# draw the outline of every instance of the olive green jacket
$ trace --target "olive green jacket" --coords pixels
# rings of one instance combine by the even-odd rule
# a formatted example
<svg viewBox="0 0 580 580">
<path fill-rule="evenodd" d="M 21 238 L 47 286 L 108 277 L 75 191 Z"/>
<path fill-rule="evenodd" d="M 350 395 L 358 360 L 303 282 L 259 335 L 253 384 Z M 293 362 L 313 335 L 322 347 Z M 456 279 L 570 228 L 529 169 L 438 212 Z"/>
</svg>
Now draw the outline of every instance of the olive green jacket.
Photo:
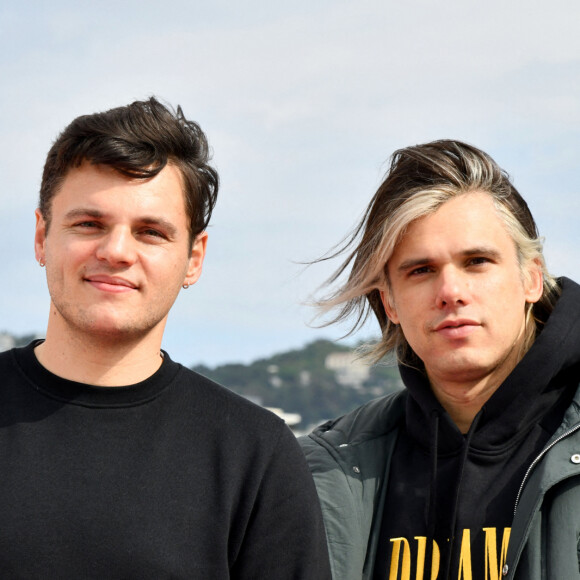
<svg viewBox="0 0 580 580">
<path fill-rule="evenodd" d="M 403 391 L 372 401 L 349 414 L 321 426 L 300 441 L 314 477 L 323 511 L 332 571 L 334 580 L 372 580 L 391 460 L 400 422 L 404 416 L 407 391 Z M 507 580 L 580 580 L 579 562 L 580 514 L 580 387 L 559 428 L 543 451 L 530 466 L 517 500 L 507 556 L 499 575 Z"/>
</svg>

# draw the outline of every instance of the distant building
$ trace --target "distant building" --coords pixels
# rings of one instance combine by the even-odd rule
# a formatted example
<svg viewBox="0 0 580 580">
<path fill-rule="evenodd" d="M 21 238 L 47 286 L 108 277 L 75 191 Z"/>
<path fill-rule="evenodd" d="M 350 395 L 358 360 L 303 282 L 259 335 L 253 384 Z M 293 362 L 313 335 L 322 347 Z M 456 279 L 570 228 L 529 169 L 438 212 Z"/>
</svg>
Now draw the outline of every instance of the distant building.
<svg viewBox="0 0 580 580">
<path fill-rule="evenodd" d="M 279 388 L 283 385 L 283 381 L 278 375 L 279 369 L 278 365 L 272 364 L 267 367 L 267 372 L 271 375 L 269 379 L 269 384 L 275 388 Z"/>
<path fill-rule="evenodd" d="M 337 382 L 342 385 L 349 386 L 356 389 L 360 389 L 364 383 L 370 376 L 370 368 L 351 352 L 335 352 L 328 355 L 325 360 L 325 367 L 329 370 L 334 371 Z"/>
<path fill-rule="evenodd" d="M 310 371 L 306 370 L 301 370 L 299 374 L 299 383 L 302 387 L 306 387 L 310 385 L 312 376 Z"/>
</svg>

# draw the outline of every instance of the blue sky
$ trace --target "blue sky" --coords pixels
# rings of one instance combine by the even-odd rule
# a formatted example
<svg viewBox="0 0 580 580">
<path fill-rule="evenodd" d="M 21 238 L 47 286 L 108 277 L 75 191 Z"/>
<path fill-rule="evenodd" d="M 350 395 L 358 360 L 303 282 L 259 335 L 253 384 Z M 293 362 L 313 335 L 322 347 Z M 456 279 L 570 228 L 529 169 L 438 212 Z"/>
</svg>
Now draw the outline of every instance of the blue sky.
<svg viewBox="0 0 580 580">
<path fill-rule="evenodd" d="M 103 110 L 154 94 L 173 105 L 177 104 L 207 132 L 223 184 L 210 231 L 208 254 L 201 281 L 179 297 L 168 324 L 163 346 L 183 364 L 249 361 L 323 337 L 337 339 L 345 328 L 315 330 L 307 325 L 314 312 L 303 304 L 337 263 L 305 269 L 297 263 L 316 258 L 342 239 L 363 211 L 383 175 L 389 155 L 397 148 L 438 138 L 459 138 L 488 151 L 510 174 L 538 220 L 551 272 L 580 279 L 580 176 L 580 5 L 576 0 L 491 2 L 449 1 L 298 1 L 282 5 L 260 0 L 234 2 L 179 0 L 170 3 L 54 1 L 4 2 L 0 6 L 0 71 L 3 89 L 0 94 L 0 242 L 5 269 L 0 291 L 0 329 L 19 334 L 44 331 L 49 308 L 43 272 L 35 263 L 33 251 L 34 212 L 44 156 L 59 131 L 77 115 Z M 371 324 L 360 337 L 376 331 Z"/>
</svg>

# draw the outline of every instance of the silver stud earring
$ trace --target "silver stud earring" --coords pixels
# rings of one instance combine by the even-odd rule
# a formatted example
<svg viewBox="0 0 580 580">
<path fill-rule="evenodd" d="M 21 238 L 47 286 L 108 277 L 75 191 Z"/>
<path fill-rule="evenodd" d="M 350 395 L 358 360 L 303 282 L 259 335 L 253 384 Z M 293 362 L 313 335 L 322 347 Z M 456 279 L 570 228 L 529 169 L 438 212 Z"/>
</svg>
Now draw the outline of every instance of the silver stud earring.
<svg viewBox="0 0 580 580">
<path fill-rule="evenodd" d="M 42 269 L 45 265 L 45 262 L 41 259 L 39 262 L 39 265 Z"/>
<path fill-rule="evenodd" d="M 184 283 L 182 286 L 183 289 L 188 289 L 190 285 L 188 283 Z"/>
</svg>

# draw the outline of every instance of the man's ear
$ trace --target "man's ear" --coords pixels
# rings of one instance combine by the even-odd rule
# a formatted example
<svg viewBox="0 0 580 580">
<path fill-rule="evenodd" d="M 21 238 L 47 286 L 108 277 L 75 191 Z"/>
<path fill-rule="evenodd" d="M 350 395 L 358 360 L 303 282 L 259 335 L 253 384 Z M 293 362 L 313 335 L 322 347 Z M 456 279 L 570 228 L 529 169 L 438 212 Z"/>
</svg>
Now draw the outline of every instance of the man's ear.
<svg viewBox="0 0 580 580">
<path fill-rule="evenodd" d="M 206 252 L 208 233 L 204 230 L 195 239 L 192 247 L 186 276 L 183 283 L 190 286 L 195 283 L 199 278 L 202 272 L 202 267 Z"/>
<path fill-rule="evenodd" d="M 541 297 L 543 293 L 543 276 L 541 264 L 538 259 L 534 259 L 527 265 L 527 275 L 524 280 L 524 289 L 526 301 L 528 303 L 536 303 Z"/>
<path fill-rule="evenodd" d="M 46 222 L 43 217 L 39 209 L 35 210 L 36 221 L 36 225 L 34 242 L 35 248 L 35 256 L 38 263 L 45 262 L 46 254 L 45 248 L 46 236 Z"/>
<path fill-rule="evenodd" d="M 396 309 L 394 305 L 390 299 L 388 294 L 385 290 L 380 290 L 380 295 L 383 306 L 386 314 L 390 321 L 394 324 L 399 324 L 399 320 L 397 314 Z"/>
</svg>

